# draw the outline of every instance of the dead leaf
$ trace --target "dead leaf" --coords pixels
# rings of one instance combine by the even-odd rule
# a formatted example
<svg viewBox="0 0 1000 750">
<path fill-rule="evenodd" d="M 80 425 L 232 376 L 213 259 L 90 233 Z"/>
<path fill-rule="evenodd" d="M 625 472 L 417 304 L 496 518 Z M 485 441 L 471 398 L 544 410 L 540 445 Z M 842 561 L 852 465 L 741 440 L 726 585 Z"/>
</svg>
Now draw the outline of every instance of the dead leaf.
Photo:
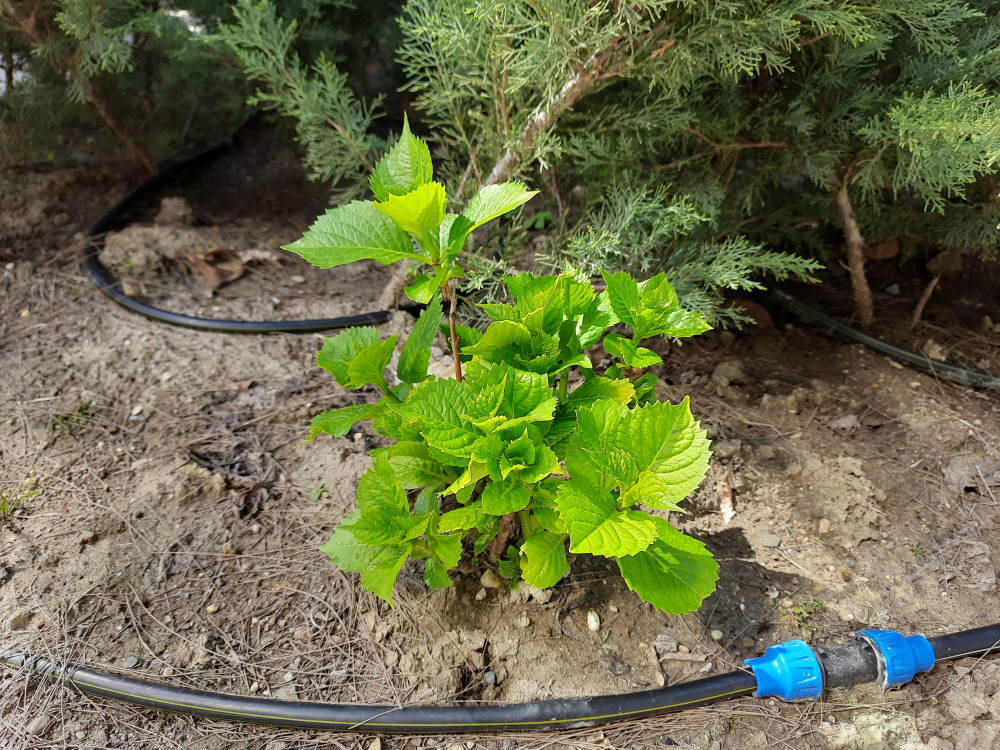
<svg viewBox="0 0 1000 750">
<path fill-rule="evenodd" d="M 864 249 L 864 257 L 868 260 L 883 260 L 892 258 L 899 254 L 900 249 L 898 241 L 893 237 L 888 239 L 866 245 Z"/>
<path fill-rule="evenodd" d="M 232 250 L 225 248 L 212 248 L 199 255 L 185 253 L 184 256 L 194 269 L 208 284 L 211 289 L 216 289 L 241 277 L 244 272 L 243 263 L 239 255 Z"/>
</svg>

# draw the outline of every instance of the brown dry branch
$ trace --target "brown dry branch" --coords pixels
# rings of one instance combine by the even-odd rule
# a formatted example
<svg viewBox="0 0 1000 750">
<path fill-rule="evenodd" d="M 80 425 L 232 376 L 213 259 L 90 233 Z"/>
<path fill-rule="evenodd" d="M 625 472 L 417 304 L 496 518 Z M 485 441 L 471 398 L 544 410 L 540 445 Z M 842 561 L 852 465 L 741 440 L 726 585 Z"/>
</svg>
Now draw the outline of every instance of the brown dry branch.
<svg viewBox="0 0 1000 750">
<path fill-rule="evenodd" d="M 857 158 L 847 168 L 842 178 L 833 173 L 829 177 L 842 223 L 847 250 L 848 262 L 847 267 L 850 274 L 856 307 L 862 326 L 869 327 L 874 317 L 872 295 L 864 270 L 866 244 L 852 206 L 848 192 L 848 186 L 851 170 Z"/>
<path fill-rule="evenodd" d="M 941 277 L 941 275 L 937 273 L 925 288 L 913 312 L 910 324 L 911 329 L 915 328 L 920 321 L 925 307 Z"/>
</svg>

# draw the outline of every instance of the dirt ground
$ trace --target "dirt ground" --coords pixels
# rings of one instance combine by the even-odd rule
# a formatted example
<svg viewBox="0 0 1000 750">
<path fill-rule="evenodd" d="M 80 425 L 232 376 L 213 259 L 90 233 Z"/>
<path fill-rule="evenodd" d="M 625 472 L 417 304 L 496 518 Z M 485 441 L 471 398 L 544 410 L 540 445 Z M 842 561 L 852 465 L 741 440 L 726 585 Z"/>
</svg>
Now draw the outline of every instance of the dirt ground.
<svg viewBox="0 0 1000 750">
<path fill-rule="evenodd" d="M 78 168 L 6 174 L 0 187 L 0 492 L 16 506 L 0 524 L 0 644 L 123 674 L 238 694 L 305 700 L 407 704 L 457 700 L 512 701 L 641 690 L 733 670 L 774 643 L 797 637 L 816 644 L 846 641 L 865 626 L 932 635 L 1000 621 L 997 575 L 1000 558 L 1000 394 L 958 386 L 903 368 L 860 346 L 840 343 L 768 306 L 776 325 L 742 333 L 711 333 L 667 352 L 660 397 L 675 400 L 686 395 L 715 442 L 711 472 L 676 523 L 708 543 L 722 565 L 718 589 L 695 614 L 668 617 L 639 602 L 609 566 L 580 558 L 551 595 L 484 587 L 475 573 L 459 576 L 452 590 L 429 592 L 416 569 L 404 568 L 393 611 L 360 589 L 354 576 L 336 571 L 317 549 L 353 503 L 354 486 L 380 437 L 365 427 L 344 438 L 302 443 L 313 413 L 357 401 L 313 365 L 316 336 L 204 334 L 150 322 L 114 306 L 76 268 L 74 244 L 86 228 L 133 186 L 118 170 Z M 195 719 L 84 697 L 8 670 L 0 671 L 0 748 L 257 748 L 449 748 L 801 748 L 939 750 L 1000 747 L 1000 658 L 947 662 L 890 693 L 872 685 L 833 691 L 818 702 L 790 704 L 749 699 L 604 729 L 507 737 L 369 737 L 312 733 Z M 153 203 L 109 241 L 105 257 L 136 294 L 157 305 L 205 316 L 262 319 L 335 316 L 369 311 L 390 271 L 365 264 L 321 273 L 276 248 L 296 238 L 323 205 L 317 190 L 304 184 L 292 153 L 257 142 L 165 189 L 162 196 L 183 196 L 191 210 L 161 215 Z M 933 299 L 916 337 L 976 344 L 976 363 L 1000 363 L 1000 333 L 980 318 L 1000 320 L 999 293 L 975 307 L 966 327 Z M 191 270 L 182 253 L 214 247 L 235 250 L 247 274 L 213 293 Z M 414 320 L 403 312 L 382 328 L 406 335 Z M 587 628 L 590 611 L 601 619 L 598 631 Z"/>
</svg>

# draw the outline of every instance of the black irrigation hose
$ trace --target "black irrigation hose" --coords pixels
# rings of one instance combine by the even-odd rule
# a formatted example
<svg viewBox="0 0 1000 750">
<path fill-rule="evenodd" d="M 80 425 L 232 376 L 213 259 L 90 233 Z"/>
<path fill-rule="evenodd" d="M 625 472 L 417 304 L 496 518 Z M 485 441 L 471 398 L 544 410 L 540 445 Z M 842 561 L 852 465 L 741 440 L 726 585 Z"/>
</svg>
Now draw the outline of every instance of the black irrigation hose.
<svg viewBox="0 0 1000 750">
<path fill-rule="evenodd" d="M 530 703 L 399 707 L 286 701 L 228 695 L 140 680 L 82 667 L 60 664 L 43 657 L 30 657 L 16 651 L 0 649 L 0 664 L 59 681 L 86 694 L 117 699 L 156 709 L 237 721 L 289 727 L 388 734 L 405 733 L 437 734 L 551 730 L 581 728 L 673 712 L 740 696 L 748 696 L 757 691 L 757 677 L 747 669 L 658 689 L 629 694 L 539 701 Z M 815 650 L 822 665 L 823 686 L 847 686 L 877 679 L 880 668 L 869 643 L 857 641 L 820 647 Z M 982 654 L 1000 649 L 1000 623 L 976 629 L 928 638 L 937 661 Z"/>
<path fill-rule="evenodd" d="M 58 664 L 42 657 L 29 657 L 13 651 L 0 651 L 0 659 L 6 666 L 25 670 L 64 682 L 86 694 L 113 698 L 158 709 L 217 718 L 298 728 L 376 733 L 424 733 L 429 734 L 528 731 L 578 728 L 643 717 L 680 710 L 753 693 L 756 689 L 756 679 L 750 671 L 739 671 L 654 690 L 622 695 L 547 700 L 529 703 L 400 707 L 287 701 L 227 695 L 128 678 L 91 669 Z"/>
<path fill-rule="evenodd" d="M 863 344 L 905 365 L 940 378 L 964 385 L 985 388 L 1000 388 L 1000 377 L 979 369 L 963 367 L 941 360 L 930 358 L 888 343 L 850 327 L 801 302 L 790 295 L 779 290 L 771 290 L 771 294 L 790 310 L 806 320 L 828 328 L 846 337 Z"/>
<path fill-rule="evenodd" d="M 160 189 L 176 174 L 190 168 L 216 159 L 229 151 L 229 145 L 216 146 L 166 169 L 131 192 L 96 223 L 89 233 L 79 256 L 81 268 L 99 290 L 120 306 L 149 319 L 171 325 L 203 331 L 242 334 L 291 333 L 303 334 L 364 325 L 378 325 L 392 319 L 391 311 L 378 311 L 336 318 L 283 321 L 252 321 L 224 320 L 198 317 L 161 309 L 131 297 L 124 292 L 119 280 L 100 260 L 99 256 L 103 243 L 100 236 L 116 227 L 127 211 L 133 207 L 142 199 Z"/>
</svg>

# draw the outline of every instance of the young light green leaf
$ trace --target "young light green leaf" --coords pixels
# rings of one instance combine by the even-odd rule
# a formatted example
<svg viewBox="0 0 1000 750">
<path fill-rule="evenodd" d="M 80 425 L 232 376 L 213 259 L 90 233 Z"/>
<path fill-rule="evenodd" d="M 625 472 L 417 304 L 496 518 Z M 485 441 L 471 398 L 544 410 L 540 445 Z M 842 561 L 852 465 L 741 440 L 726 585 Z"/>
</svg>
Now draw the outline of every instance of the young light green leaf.
<svg viewBox="0 0 1000 750">
<path fill-rule="evenodd" d="M 523 579 L 530 585 L 543 589 L 555 585 L 570 571 L 566 555 L 564 536 L 546 531 L 540 531 L 523 542 L 520 549 L 522 555 L 521 566 Z"/>
<path fill-rule="evenodd" d="M 428 182 L 403 195 L 391 194 L 386 201 L 374 204 L 374 208 L 390 217 L 399 228 L 407 232 L 411 232 L 419 236 L 429 236 L 434 247 L 426 248 L 429 252 L 438 250 L 438 239 L 436 231 L 445 214 L 446 198 L 444 186 L 436 182 Z"/>
<path fill-rule="evenodd" d="M 501 516 L 524 509 L 530 502 L 530 495 L 526 487 L 519 479 L 513 478 L 504 481 L 487 483 L 481 496 L 483 512 L 496 516 Z"/>
<path fill-rule="evenodd" d="M 593 403 L 599 400 L 608 400 L 622 404 L 628 404 L 635 395 L 634 389 L 631 382 L 625 379 L 613 379 L 605 377 L 596 377 L 582 384 L 569 393 L 568 397 L 564 403 L 568 409 L 576 409 Z"/>
<path fill-rule="evenodd" d="M 629 367 L 644 368 L 653 366 L 662 363 L 662 358 L 654 352 L 646 348 L 639 347 L 632 341 L 616 334 L 610 334 L 604 338 L 603 347 L 613 357 L 617 358 Z"/>
<path fill-rule="evenodd" d="M 613 311 L 620 321 L 635 329 L 638 323 L 637 314 L 641 308 L 641 297 L 637 283 L 628 273 L 622 272 L 611 274 L 601 272 L 607 286 L 608 298 Z"/>
<path fill-rule="evenodd" d="M 438 527 L 441 532 L 457 531 L 478 528 L 482 523 L 484 514 L 480 502 L 472 504 L 449 511 L 443 514 L 439 521 Z"/>
<path fill-rule="evenodd" d="M 463 348 L 463 354 L 483 357 L 489 359 L 494 358 L 497 352 L 503 350 L 512 350 L 518 352 L 524 350 L 530 350 L 531 342 L 531 334 L 525 326 L 513 321 L 499 321 L 492 323 L 479 341 L 472 345 Z"/>
<path fill-rule="evenodd" d="M 408 124 L 408 120 L 404 114 L 403 130 L 400 138 L 376 166 L 370 181 L 373 192 L 379 201 L 387 201 L 391 195 L 405 195 L 420 186 L 431 181 L 433 177 L 433 167 L 428 146 L 420 139 L 412 135 Z"/>
<path fill-rule="evenodd" d="M 401 381 L 412 383 L 419 383 L 426 379 L 430 356 L 430 348 L 437 334 L 442 318 L 442 302 L 440 296 L 435 296 L 428 307 L 422 313 L 405 344 L 399 359 L 397 375 Z"/>
<path fill-rule="evenodd" d="M 432 454 L 440 461 L 453 466 L 466 466 L 472 453 L 472 447 L 481 434 L 461 416 L 467 410 L 471 393 L 466 383 L 445 379 L 441 380 L 427 380 L 413 387 L 405 403 L 399 404 L 390 404 L 389 408 L 404 418 L 419 424 L 422 436 L 436 453 Z"/>
<path fill-rule="evenodd" d="M 665 519 L 656 518 L 658 538 L 645 550 L 633 556 L 618 558 L 618 564 L 627 585 L 645 601 L 667 613 L 683 614 L 696 609 L 706 597 L 714 591 L 718 575 L 718 565 L 701 542 L 686 536 L 672 527 Z"/>
<path fill-rule="evenodd" d="M 345 435 L 355 423 L 371 418 L 373 414 L 381 409 L 381 405 L 365 404 L 359 404 L 326 411 L 315 416 L 311 421 L 308 441 L 312 440 L 320 434 L 327 434 L 337 437 Z"/>
<path fill-rule="evenodd" d="M 658 537 L 655 520 L 645 512 L 630 510 L 618 511 L 614 497 L 607 490 L 577 481 L 571 481 L 561 486 L 556 498 L 556 504 L 560 516 L 567 528 L 571 539 L 570 552 L 598 554 L 610 557 L 618 557 L 632 555 L 645 549 Z"/>
<path fill-rule="evenodd" d="M 471 201 L 463 213 L 454 220 L 449 233 L 448 250 L 449 254 L 456 255 L 460 252 L 468 235 L 476 228 L 522 205 L 532 198 L 539 191 L 529 191 L 524 184 L 516 181 L 510 181 L 504 183 L 484 186 Z"/>
<path fill-rule="evenodd" d="M 424 260 L 415 250 L 409 236 L 394 223 L 389 217 L 375 209 L 371 203 L 355 201 L 329 210 L 314 223 L 301 239 L 283 248 L 299 255 L 312 264 L 321 268 L 328 268 L 368 258 L 386 266 L 405 259 Z"/>
<path fill-rule="evenodd" d="M 403 565 L 409 556 L 410 548 L 404 545 L 394 545 L 380 548 L 378 556 L 372 560 L 362 573 L 361 583 L 364 588 L 388 602 L 393 607 L 393 589 L 395 581 Z"/>
<path fill-rule="evenodd" d="M 669 314 L 661 326 L 662 334 L 674 338 L 683 338 L 698 335 L 711 329 L 710 325 L 700 314 L 687 310 L 679 309 Z"/>
<path fill-rule="evenodd" d="M 432 553 L 442 562 L 446 569 L 450 569 L 458 565 L 462 551 L 462 534 L 430 534 L 428 538 L 428 546 Z"/>
</svg>

